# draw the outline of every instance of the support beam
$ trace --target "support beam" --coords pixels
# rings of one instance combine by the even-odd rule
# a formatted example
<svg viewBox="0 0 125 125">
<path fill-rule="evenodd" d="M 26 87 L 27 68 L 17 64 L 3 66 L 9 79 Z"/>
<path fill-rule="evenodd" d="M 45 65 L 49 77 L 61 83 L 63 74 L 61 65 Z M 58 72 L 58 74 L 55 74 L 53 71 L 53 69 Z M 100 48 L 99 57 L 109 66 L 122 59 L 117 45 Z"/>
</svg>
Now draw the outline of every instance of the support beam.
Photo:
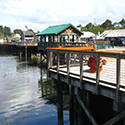
<svg viewBox="0 0 125 125">
<path fill-rule="evenodd" d="M 70 44 L 70 33 L 68 36 L 68 41 Z"/>
<path fill-rule="evenodd" d="M 117 59 L 116 66 L 117 66 L 116 69 L 116 101 L 119 102 L 120 100 L 119 94 L 120 84 L 120 55 L 117 55 Z"/>
<path fill-rule="evenodd" d="M 74 86 L 70 84 L 69 86 L 69 90 L 70 100 L 69 104 L 70 102 L 69 107 L 69 115 L 70 121 L 70 125 L 73 125 L 74 123 L 74 116 L 73 118 L 74 114 Z"/>
<path fill-rule="evenodd" d="M 53 61 L 52 56 L 52 52 L 51 51 L 47 51 L 48 57 L 47 64 L 48 62 L 48 77 L 50 77 L 49 70 L 51 66 L 52 68 L 52 63 Z M 41 57 L 42 59 L 42 54 Z"/>
<path fill-rule="evenodd" d="M 78 36 L 78 42 L 80 42 L 80 36 Z"/>
<path fill-rule="evenodd" d="M 60 43 L 60 35 L 58 35 L 58 43 Z"/>
<path fill-rule="evenodd" d="M 60 54 L 57 50 L 57 79 L 59 82 L 59 71 L 60 59 Z"/>
<path fill-rule="evenodd" d="M 63 125 L 63 83 L 62 82 L 58 82 L 57 89 L 57 100 L 58 114 L 58 125 Z"/>
<path fill-rule="evenodd" d="M 52 60 L 53 62 L 52 56 L 52 52 L 50 51 L 48 51 L 48 70 L 51 66 L 52 68 Z"/>
<path fill-rule="evenodd" d="M 82 107 L 89 119 L 93 124 L 94 125 L 98 125 L 94 118 L 93 117 L 84 104 L 79 96 L 77 95 L 76 97 L 78 101 Z"/>
<path fill-rule="evenodd" d="M 83 89 L 83 82 L 82 84 L 83 78 L 83 54 L 81 52 L 79 56 L 80 62 L 80 88 Z"/>
<path fill-rule="evenodd" d="M 85 124 L 85 120 L 84 122 L 85 118 L 84 111 L 80 103 L 78 103 L 78 125 L 84 125 Z M 83 103 L 85 100 L 83 92 L 83 89 L 82 91 L 79 87 L 78 89 L 78 93 L 77 94 Z"/>
<path fill-rule="evenodd" d="M 115 123 L 125 117 L 125 110 L 123 111 L 111 119 L 102 125 L 111 125 Z"/>
<path fill-rule="evenodd" d="M 100 57 L 97 52 L 96 59 L 96 93 L 98 96 L 99 92 L 99 88 L 98 90 L 100 76 L 100 70 L 99 72 L 100 68 Z"/>
<path fill-rule="evenodd" d="M 69 79 L 70 71 L 70 67 L 71 55 L 68 51 L 67 53 L 67 84 L 70 84 Z"/>
<path fill-rule="evenodd" d="M 76 99 L 76 95 L 74 95 L 74 125 L 78 125 L 78 100 Z M 75 94 L 75 93 L 74 92 L 74 94 Z"/>
</svg>

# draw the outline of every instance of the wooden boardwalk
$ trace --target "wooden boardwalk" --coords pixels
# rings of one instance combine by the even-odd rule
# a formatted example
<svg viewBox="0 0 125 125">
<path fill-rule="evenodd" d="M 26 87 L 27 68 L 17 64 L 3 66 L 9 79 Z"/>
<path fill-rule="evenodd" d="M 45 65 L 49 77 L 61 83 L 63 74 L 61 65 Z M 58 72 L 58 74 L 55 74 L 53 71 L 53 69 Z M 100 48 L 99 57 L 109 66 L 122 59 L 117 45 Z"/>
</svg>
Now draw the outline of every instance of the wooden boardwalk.
<svg viewBox="0 0 125 125">
<path fill-rule="evenodd" d="M 116 63 L 114 62 L 110 62 L 105 65 L 103 65 L 103 69 L 100 73 L 100 81 L 104 81 L 108 83 L 111 83 L 113 85 L 114 83 L 114 86 L 113 86 L 106 84 L 105 84 L 102 82 L 98 83 L 101 85 L 107 86 L 108 88 L 108 86 L 114 88 L 116 88 Z M 96 73 L 89 73 L 89 69 L 91 69 L 86 65 L 84 66 L 83 67 L 83 76 L 87 77 L 83 79 L 86 81 L 92 82 L 95 83 L 97 82 L 94 80 L 90 80 L 89 78 L 97 79 L 96 78 Z M 125 62 L 121 62 L 122 67 L 121 68 L 121 74 L 120 79 L 121 77 L 120 85 L 123 87 L 119 89 L 125 92 Z M 78 78 L 80 78 L 76 76 L 80 75 L 80 66 L 73 66 L 75 67 L 70 67 L 70 74 L 71 74 L 70 76 Z M 60 73 L 64 74 L 64 72 L 67 72 L 67 68 L 60 68 L 60 72 L 58 73 L 62 74 Z M 88 76 L 88 80 L 87 78 Z"/>
<path fill-rule="evenodd" d="M 93 117 L 86 107 L 84 103 L 80 97 L 78 93 L 81 91 L 77 88 L 80 88 L 83 92 L 85 91 L 89 93 L 91 92 L 95 95 L 100 95 L 108 98 L 112 100 L 113 100 L 113 106 L 112 106 L 114 111 L 122 111 L 116 116 L 115 116 L 104 124 L 104 125 L 111 124 L 116 123 L 114 122 L 121 120 L 119 119 L 125 118 L 125 60 L 124 62 L 125 57 L 125 53 L 106 52 L 88 51 L 81 51 L 75 50 L 75 51 L 68 49 L 69 50 L 53 49 L 49 48 L 48 51 L 48 70 L 50 75 L 52 79 L 54 79 L 58 82 L 61 84 L 60 82 L 65 83 L 70 86 L 74 88 L 74 93 L 78 102 L 79 102 L 89 119 L 93 124 L 97 124 Z M 96 55 L 96 73 L 89 73 L 89 71 L 90 67 L 87 66 L 86 61 L 87 57 L 91 56 L 92 55 Z M 103 69 L 100 73 L 99 70 L 99 61 L 100 57 L 104 58 L 105 60 L 105 57 L 112 58 L 116 61 L 113 62 L 109 62 L 105 65 L 103 65 Z M 66 61 L 64 65 L 60 65 L 60 54 L 61 54 L 64 53 L 66 58 L 64 60 Z M 56 65 L 54 65 L 53 60 L 53 53 L 57 53 L 56 61 Z M 77 64 L 76 62 L 74 57 L 77 57 Z M 70 96 L 71 100 L 73 95 L 71 94 Z M 71 114 L 73 109 L 70 110 Z M 69 102 L 72 104 L 73 106 L 73 102 Z M 62 91 L 60 87 L 61 92 L 62 94 Z M 73 57 L 72 59 L 70 58 Z M 60 93 L 59 91 L 58 94 Z M 60 101 L 59 104 L 61 103 Z M 72 89 L 71 92 L 72 93 Z"/>
</svg>

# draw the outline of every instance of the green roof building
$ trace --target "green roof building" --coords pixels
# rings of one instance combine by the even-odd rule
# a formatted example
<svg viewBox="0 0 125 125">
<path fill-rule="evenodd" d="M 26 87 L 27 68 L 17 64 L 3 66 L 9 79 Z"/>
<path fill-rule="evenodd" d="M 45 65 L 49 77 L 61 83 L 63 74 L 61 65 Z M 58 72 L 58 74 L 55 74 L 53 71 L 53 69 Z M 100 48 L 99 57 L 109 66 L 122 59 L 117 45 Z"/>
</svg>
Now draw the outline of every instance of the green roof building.
<svg viewBox="0 0 125 125">
<path fill-rule="evenodd" d="M 83 32 L 82 32 L 74 26 L 71 24 L 61 24 L 63 25 L 58 25 L 50 26 L 44 30 L 37 34 L 37 35 L 41 37 L 41 41 L 39 45 L 39 48 L 43 48 L 44 45 L 45 49 L 47 47 L 57 47 L 65 44 L 69 42 L 71 43 L 72 42 L 79 42 L 79 39 L 82 34 L 83 36 Z"/>
<path fill-rule="evenodd" d="M 62 31 L 64 34 L 64 31 L 67 36 L 68 34 L 66 33 L 68 33 L 67 29 L 70 30 L 69 32 L 71 36 L 71 33 L 72 35 L 75 35 L 73 34 L 72 33 L 73 33 L 74 30 L 74 33 L 76 33 L 75 36 L 76 34 L 79 35 L 83 35 L 83 33 L 71 24 L 62 24 L 64 25 L 60 25 L 50 26 L 41 32 L 36 35 L 61 35 Z"/>
</svg>

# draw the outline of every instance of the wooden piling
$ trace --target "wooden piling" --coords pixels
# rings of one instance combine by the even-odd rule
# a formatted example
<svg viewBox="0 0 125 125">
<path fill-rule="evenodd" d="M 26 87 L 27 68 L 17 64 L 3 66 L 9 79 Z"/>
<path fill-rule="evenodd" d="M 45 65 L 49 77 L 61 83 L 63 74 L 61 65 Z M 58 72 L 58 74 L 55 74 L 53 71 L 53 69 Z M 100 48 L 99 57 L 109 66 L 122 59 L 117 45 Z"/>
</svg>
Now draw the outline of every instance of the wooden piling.
<svg viewBox="0 0 125 125">
<path fill-rule="evenodd" d="M 74 125 L 74 89 L 73 85 L 70 84 L 69 87 L 69 93 L 70 97 L 69 108 L 69 114 L 70 118 L 69 116 L 70 121 L 70 125 Z"/>
<path fill-rule="evenodd" d="M 59 81 L 58 80 L 57 89 L 57 100 L 58 114 L 58 125 L 63 125 L 63 83 Z"/>
</svg>

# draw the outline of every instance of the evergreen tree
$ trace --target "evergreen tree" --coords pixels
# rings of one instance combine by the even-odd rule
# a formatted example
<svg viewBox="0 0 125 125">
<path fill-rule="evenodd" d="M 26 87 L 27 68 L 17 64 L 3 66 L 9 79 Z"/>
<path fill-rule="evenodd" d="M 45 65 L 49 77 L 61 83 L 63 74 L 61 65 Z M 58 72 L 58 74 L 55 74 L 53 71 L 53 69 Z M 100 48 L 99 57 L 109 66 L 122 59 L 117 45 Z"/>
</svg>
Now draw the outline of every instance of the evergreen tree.
<svg viewBox="0 0 125 125">
<path fill-rule="evenodd" d="M 22 30 L 20 29 L 15 29 L 14 32 L 16 34 L 20 34 L 21 35 L 22 34 Z"/>
<path fill-rule="evenodd" d="M 111 20 L 107 19 L 101 26 L 102 27 L 105 29 L 108 28 L 112 28 L 112 24 Z"/>
</svg>

